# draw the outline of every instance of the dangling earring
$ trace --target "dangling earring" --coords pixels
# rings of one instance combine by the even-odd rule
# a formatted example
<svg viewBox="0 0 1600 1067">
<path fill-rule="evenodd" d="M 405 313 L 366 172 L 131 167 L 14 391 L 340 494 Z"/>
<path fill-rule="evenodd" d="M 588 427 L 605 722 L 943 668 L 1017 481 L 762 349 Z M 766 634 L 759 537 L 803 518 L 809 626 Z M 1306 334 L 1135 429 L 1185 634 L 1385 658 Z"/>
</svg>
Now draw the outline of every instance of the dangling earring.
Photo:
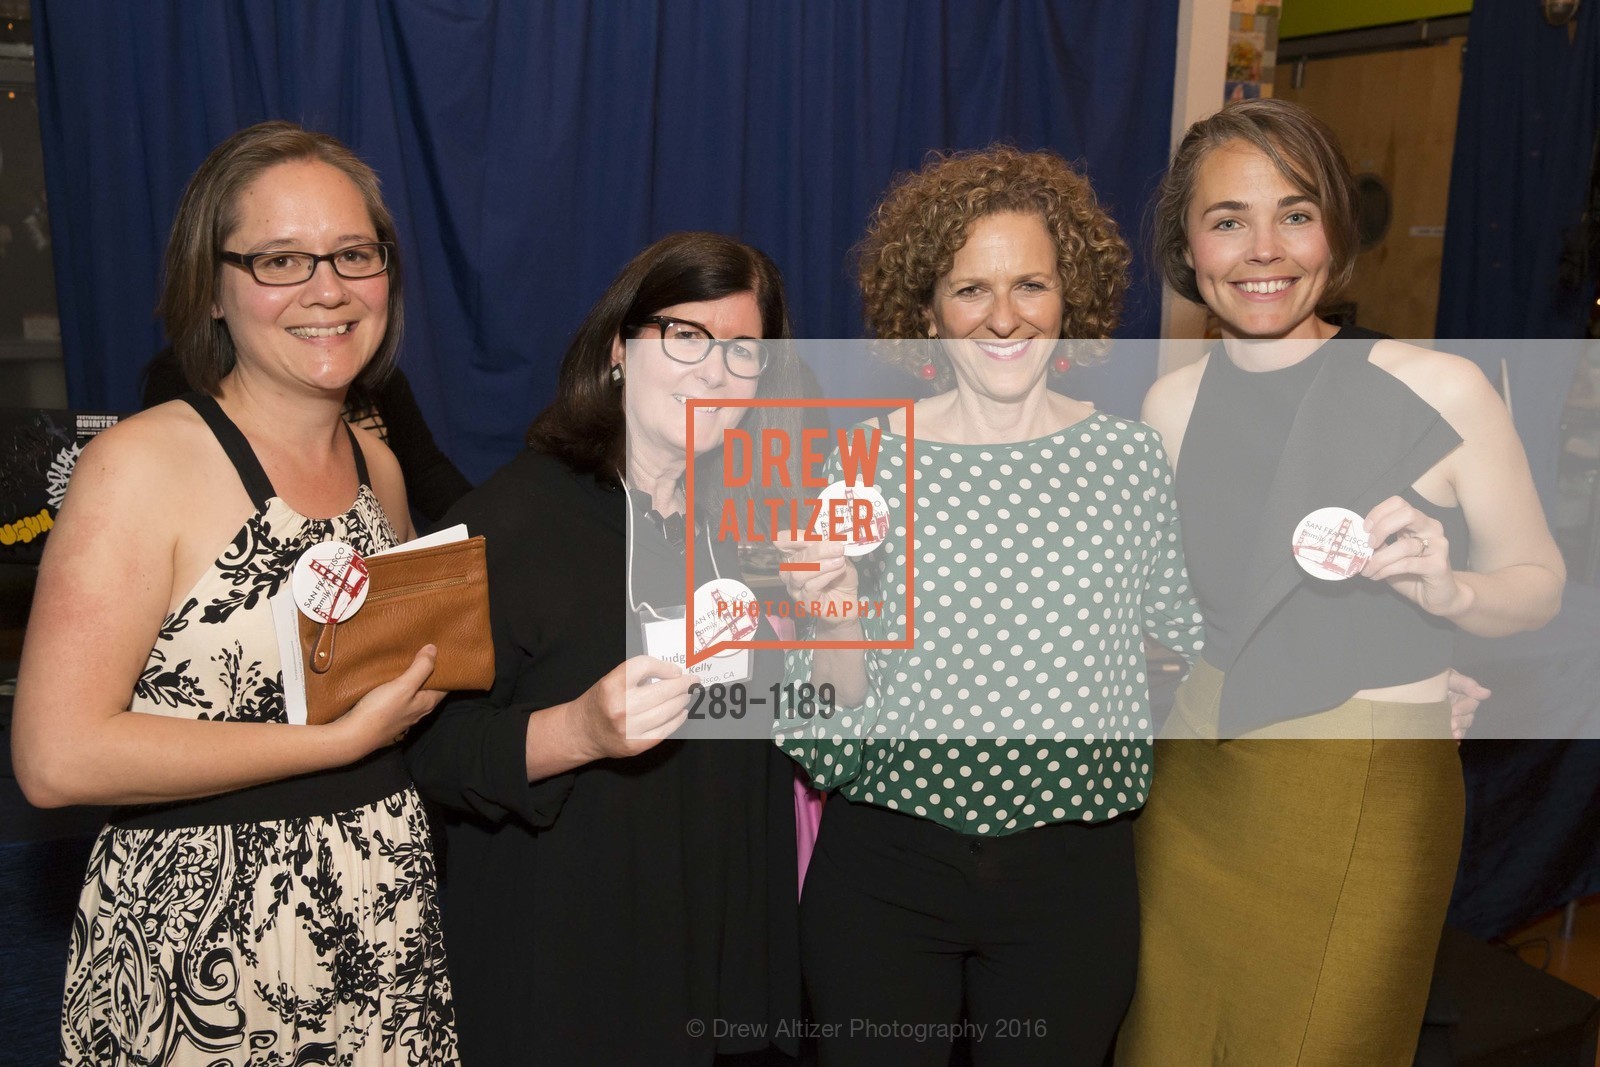
<svg viewBox="0 0 1600 1067">
<path fill-rule="evenodd" d="M 609 373 L 609 380 L 615 385 L 621 385 L 624 380 L 625 374 L 622 363 L 612 363 Z"/>
<path fill-rule="evenodd" d="M 1063 374 L 1067 372 L 1072 365 L 1071 359 L 1066 356 L 1058 356 L 1052 362 L 1052 366 L 1055 372 L 1059 374 Z"/>
<path fill-rule="evenodd" d="M 918 372 L 920 377 L 925 380 L 931 381 L 938 377 L 938 368 L 930 357 L 921 366 Z M 936 327 L 930 325 L 927 331 L 929 341 L 937 341 L 938 336 Z"/>
</svg>

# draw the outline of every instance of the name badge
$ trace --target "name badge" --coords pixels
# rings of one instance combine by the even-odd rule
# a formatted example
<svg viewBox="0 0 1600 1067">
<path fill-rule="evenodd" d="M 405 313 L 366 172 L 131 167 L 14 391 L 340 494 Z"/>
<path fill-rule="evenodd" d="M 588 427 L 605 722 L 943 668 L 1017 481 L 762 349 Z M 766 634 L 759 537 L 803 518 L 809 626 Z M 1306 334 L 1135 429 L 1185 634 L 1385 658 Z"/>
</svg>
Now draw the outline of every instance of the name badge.
<svg viewBox="0 0 1600 1067">
<path fill-rule="evenodd" d="M 695 594 L 695 642 L 697 651 L 710 648 L 719 643 L 749 640 L 757 631 L 759 624 L 759 605 L 753 593 L 743 583 L 733 579 L 717 579 L 698 588 Z M 643 620 L 643 632 L 646 654 L 682 668 L 687 662 L 685 643 L 685 606 L 676 606 L 656 612 L 657 617 Z M 704 685 L 747 681 L 752 673 L 752 649 L 723 649 L 687 669 L 689 673 Z"/>
</svg>

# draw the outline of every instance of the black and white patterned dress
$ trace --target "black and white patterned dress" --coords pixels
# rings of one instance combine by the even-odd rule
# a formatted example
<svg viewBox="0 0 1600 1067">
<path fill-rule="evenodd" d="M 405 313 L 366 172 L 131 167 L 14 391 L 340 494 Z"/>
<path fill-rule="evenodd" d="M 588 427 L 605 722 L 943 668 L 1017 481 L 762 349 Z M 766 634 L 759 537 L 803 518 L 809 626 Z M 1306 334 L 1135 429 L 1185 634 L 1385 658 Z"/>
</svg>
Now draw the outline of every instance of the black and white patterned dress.
<svg viewBox="0 0 1600 1067">
<path fill-rule="evenodd" d="M 238 820 L 213 800 L 120 820 L 104 828 L 95 843 L 74 922 L 62 1020 L 62 1063 L 106 1065 L 432 1065 L 457 1063 L 452 1000 L 442 941 L 428 826 L 416 792 L 402 780 L 388 795 L 372 791 L 370 767 L 393 757 L 387 753 L 367 762 L 368 803 L 316 812 L 317 798 L 349 797 L 350 770 L 272 785 L 223 800 L 295 812 L 290 817 Z M 331 519 L 307 519 L 277 498 L 244 438 L 210 398 L 194 398 L 257 502 L 257 510 L 164 623 L 133 693 L 132 711 L 205 720 L 287 723 L 269 597 L 287 582 L 296 558 L 310 544 L 337 537 L 368 553 L 396 541 L 356 451 L 362 485 L 350 510 Z"/>
</svg>

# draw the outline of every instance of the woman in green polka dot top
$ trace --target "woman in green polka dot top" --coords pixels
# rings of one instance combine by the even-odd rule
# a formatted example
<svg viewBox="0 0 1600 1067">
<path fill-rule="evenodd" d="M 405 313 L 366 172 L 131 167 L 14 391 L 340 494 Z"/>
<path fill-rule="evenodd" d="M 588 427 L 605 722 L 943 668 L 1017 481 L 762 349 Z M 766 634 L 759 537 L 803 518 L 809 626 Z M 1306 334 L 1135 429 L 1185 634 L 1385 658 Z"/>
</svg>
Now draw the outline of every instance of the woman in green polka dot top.
<svg viewBox="0 0 1600 1067">
<path fill-rule="evenodd" d="M 820 1033 L 821 1064 L 942 1064 L 963 1006 L 977 1063 L 1101 1063 L 1132 993 L 1139 922 L 1129 813 L 1143 805 L 1150 773 L 1150 723 L 1143 638 L 1146 633 L 1192 659 L 1203 630 L 1185 572 L 1170 473 L 1157 433 L 1145 425 L 1111 417 L 1050 387 L 1078 353 L 1094 352 L 1115 326 L 1126 283 L 1127 249 L 1085 178 L 1054 154 L 995 148 L 938 159 L 896 184 L 878 208 L 863 246 L 860 275 L 869 324 L 880 338 L 933 338 L 894 346 L 889 357 L 942 390 L 915 405 L 911 431 L 903 409 L 867 425 L 882 433 L 874 480 L 893 516 L 887 540 L 867 556 L 846 557 L 841 541 L 785 545 L 791 559 L 821 561 L 817 572 L 784 572 L 789 591 L 800 602 L 884 604 L 881 613 L 813 624 L 812 641 L 865 641 L 870 648 L 791 652 L 790 682 L 833 686 L 835 714 L 781 727 L 778 742 L 830 796 L 802 898 L 802 966 Z M 830 478 L 844 477 L 836 454 Z"/>
</svg>

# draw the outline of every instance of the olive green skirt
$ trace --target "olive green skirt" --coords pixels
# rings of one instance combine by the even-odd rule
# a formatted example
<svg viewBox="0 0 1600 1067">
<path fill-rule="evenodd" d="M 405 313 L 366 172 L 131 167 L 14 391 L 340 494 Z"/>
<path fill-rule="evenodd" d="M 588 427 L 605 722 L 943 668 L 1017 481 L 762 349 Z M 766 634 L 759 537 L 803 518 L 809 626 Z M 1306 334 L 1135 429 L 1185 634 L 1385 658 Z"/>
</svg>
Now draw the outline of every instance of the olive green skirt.
<svg viewBox="0 0 1600 1067">
<path fill-rule="evenodd" d="M 1448 734 L 1449 703 L 1409 704 L 1353 700 L 1322 716 L 1366 730 L 1366 739 L 1300 740 L 1264 739 L 1213 740 L 1223 674 L 1202 661 L 1180 689 L 1167 735 L 1180 737 L 1157 741 L 1150 798 L 1135 827 L 1141 908 L 1141 949 L 1135 997 L 1118 1042 L 1117 1067 L 1194 1067 L 1219 1063 L 1249 1067 L 1406 1067 L 1412 1060 L 1461 844 L 1465 795 L 1459 758 Z"/>
</svg>

